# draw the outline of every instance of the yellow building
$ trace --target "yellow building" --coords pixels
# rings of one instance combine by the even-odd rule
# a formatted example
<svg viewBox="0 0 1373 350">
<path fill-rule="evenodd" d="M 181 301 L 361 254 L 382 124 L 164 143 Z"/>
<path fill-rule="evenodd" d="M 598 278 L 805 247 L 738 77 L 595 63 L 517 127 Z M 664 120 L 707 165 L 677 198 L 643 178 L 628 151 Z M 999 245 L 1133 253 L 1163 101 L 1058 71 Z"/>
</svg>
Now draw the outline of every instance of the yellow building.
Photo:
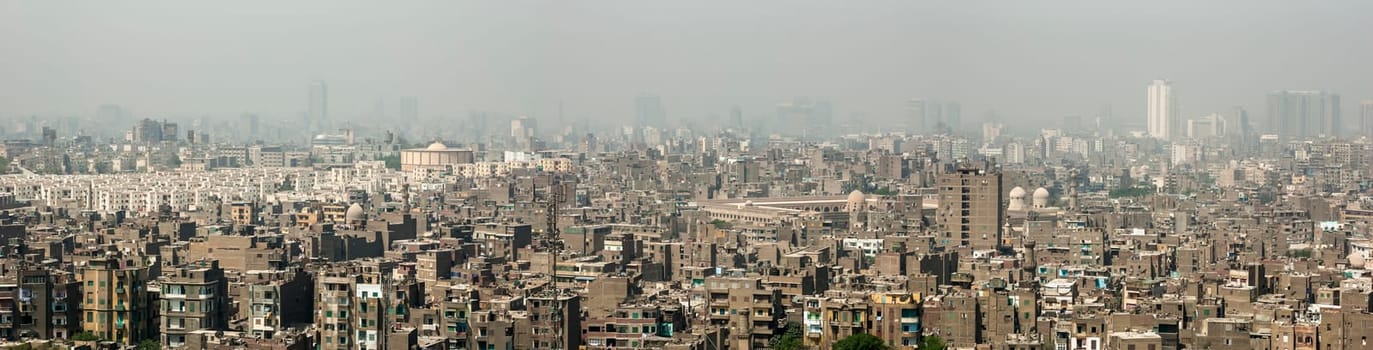
<svg viewBox="0 0 1373 350">
<path fill-rule="evenodd" d="M 151 336 L 152 330 L 150 325 L 153 315 L 149 314 L 148 302 L 149 298 L 146 286 L 148 281 L 147 270 L 141 259 L 135 258 L 105 257 L 90 260 L 87 265 L 79 273 L 82 296 L 82 329 L 100 338 L 131 346 Z"/>
</svg>

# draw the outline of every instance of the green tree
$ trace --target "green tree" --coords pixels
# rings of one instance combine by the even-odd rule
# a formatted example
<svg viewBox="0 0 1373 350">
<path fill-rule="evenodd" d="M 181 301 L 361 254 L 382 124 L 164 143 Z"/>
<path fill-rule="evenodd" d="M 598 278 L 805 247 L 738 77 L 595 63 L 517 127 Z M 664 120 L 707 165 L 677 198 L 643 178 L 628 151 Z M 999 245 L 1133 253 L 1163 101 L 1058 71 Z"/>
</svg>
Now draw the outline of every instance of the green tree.
<svg viewBox="0 0 1373 350">
<path fill-rule="evenodd" d="M 390 155 L 388 156 L 380 157 L 380 160 L 384 161 L 386 169 L 387 168 L 396 170 L 400 170 L 401 166 L 401 161 L 399 155 Z"/>
<path fill-rule="evenodd" d="M 1300 249 L 1298 250 L 1291 250 L 1288 252 L 1288 256 L 1296 258 L 1309 258 L 1313 257 L 1313 251 L 1310 249 Z"/>
<path fill-rule="evenodd" d="M 834 344 L 833 349 L 836 350 L 886 350 L 890 349 L 882 339 L 867 333 L 858 333 L 845 338 Z"/>
<path fill-rule="evenodd" d="M 1155 191 L 1152 187 L 1139 186 L 1137 187 L 1129 187 L 1113 189 L 1109 193 L 1109 198 L 1136 197 L 1140 197 L 1147 196 Z"/>
<path fill-rule="evenodd" d="M 94 164 L 95 173 L 100 174 L 106 174 L 113 173 L 113 164 L 108 161 L 99 161 Z M 4 172 L 1 169 L 0 172 Z"/>
<path fill-rule="evenodd" d="M 719 219 L 711 220 L 711 224 L 717 229 L 728 229 L 732 228 L 732 224 L 728 222 Z"/>
<path fill-rule="evenodd" d="M 94 334 L 90 332 L 82 332 L 72 336 L 70 339 L 76 341 L 98 341 L 101 339 Z"/>
<path fill-rule="evenodd" d="M 919 347 L 920 350 L 943 350 L 947 348 L 946 344 L 940 337 L 931 335 L 924 337 Z"/>
<path fill-rule="evenodd" d="M 802 349 L 802 333 L 801 325 L 795 322 L 788 322 L 782 334 L 773 338 L 770 347 L 775 350 L 798 350 Z"/>
<path fill-rule="evenodd" d="M 898 195 L 900 191 L 885 187 L 879 187 L 871 192 L 871 194 L 885 196 Z"/>
<path fill-rule="evenodd" d="M 151 350 L 162 349 L 161 344 L 156 340 L 150 339 L 146 339 L 142 341 L 137 345 L 137 350 Z"/>
</svg>

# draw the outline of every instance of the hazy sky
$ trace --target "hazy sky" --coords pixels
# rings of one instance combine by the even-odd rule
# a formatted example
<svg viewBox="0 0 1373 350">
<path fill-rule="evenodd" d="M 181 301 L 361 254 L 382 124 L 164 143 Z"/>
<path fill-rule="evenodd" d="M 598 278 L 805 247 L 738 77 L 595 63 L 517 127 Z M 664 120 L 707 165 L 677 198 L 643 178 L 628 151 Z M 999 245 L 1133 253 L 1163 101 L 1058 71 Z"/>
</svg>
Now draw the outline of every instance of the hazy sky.
<svg viewBox="0 0 1373 350">
<path fill-rule="evenodd" d="M 797 96 L 830 97 L 839 117 L 858 111 L 876 118 L 900 117 L 903 101 L 912 97 L 961 100 L 966 120 L 993 108 L 1006 117 L 1052 119 L 1071 114 L 1089 115 L 1111 103 L 1118 118 L 1143 119 L 1147 82 L 1158 77 L 1174 80 L 1185 116 L 1228 111 L 1235 105 L 1246 105 L 1257 118 L 1263 113 L 1263 94 L 1273 89 L 1322 89 L 1342 93 L 1348 119 L 1359 99 L 1373 97 L 1373 1 L 789 1 L 492 1 L 479 3 L 446 1 L 250 1 L 220 2 L 154 1 L 4 1 L 0 8 L 0 116 L 36 114 L 92 114 L 101 103 L 118 103 L 142 116 L 233 115 L 249 111 L 271 116 L 297 116 L 305 110 L 308 83 L 319 78 L 330 86 L 331 114 L 342 117 L 370 113 L 378 97 L 419 96 L 421 115 L 465 115 L 468 110 L 498 111 L 550 118 L 563 100 L 568 116 L 630 120 L 635 94 L 659 93 L 671 119 L 726 114 L 730 105 L 742 104 L 746 115 L 771 114 L 775 103 Z"/>
</svg>

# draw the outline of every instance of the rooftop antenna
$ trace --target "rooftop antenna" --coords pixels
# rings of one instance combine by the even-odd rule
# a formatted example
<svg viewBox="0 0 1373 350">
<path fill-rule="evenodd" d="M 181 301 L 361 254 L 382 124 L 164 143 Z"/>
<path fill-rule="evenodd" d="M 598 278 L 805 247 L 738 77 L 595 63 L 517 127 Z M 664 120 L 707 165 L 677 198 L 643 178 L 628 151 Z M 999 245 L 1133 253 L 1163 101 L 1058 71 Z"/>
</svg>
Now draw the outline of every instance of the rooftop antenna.
<svg viewBox="0 0 1373 350">
<path fill-rule="evenodd" d="M 549 250 L 550 262 L 551 290 L 545 294 L 549 295 L 551 300 L 548 320 L 553 323 L 554 340 L 550 349 L 563 349 L 563 328 L 558 323 L 563 320 L 560 299 L 563 294 L 557 284 L 558 278 L 556 264 L 564 246 L 560 238 L 558 225 L 559 207 L 565 195 L 556 175 L 550 177 L 550 185 L 547 189 L 548 193 L 545 197 L 546 229 L 544 241 L 544 246 Z"/>
</svg>

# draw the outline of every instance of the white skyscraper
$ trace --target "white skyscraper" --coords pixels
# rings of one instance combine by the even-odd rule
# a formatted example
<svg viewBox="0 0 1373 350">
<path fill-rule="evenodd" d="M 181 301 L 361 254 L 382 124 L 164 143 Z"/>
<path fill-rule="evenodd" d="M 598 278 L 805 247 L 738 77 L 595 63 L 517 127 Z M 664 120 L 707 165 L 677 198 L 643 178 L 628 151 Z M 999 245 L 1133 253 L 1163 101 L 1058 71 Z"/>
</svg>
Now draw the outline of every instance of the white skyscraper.
<svg viewBox="0 0 1373 350">
<path fill-rule="evenodd" d="M 310 84 L 309 91 L 309 98 L 307 110 L 307 115 L 309 126 L 312 132 L 322 131 L 327 128 L 328 109 L 327 92 L 327 87 L 323 81 L 315 81 Z"/>
<path fill-rule="evenodd" d="M 1147 129 L 1149 137 L 1165 140 L 1182 135 L 1177 132 L 1180 128 L 1178 106 L 1170 81 L 1164 80 L 1153 80 L 1148 88 Z"/>
</svg>

